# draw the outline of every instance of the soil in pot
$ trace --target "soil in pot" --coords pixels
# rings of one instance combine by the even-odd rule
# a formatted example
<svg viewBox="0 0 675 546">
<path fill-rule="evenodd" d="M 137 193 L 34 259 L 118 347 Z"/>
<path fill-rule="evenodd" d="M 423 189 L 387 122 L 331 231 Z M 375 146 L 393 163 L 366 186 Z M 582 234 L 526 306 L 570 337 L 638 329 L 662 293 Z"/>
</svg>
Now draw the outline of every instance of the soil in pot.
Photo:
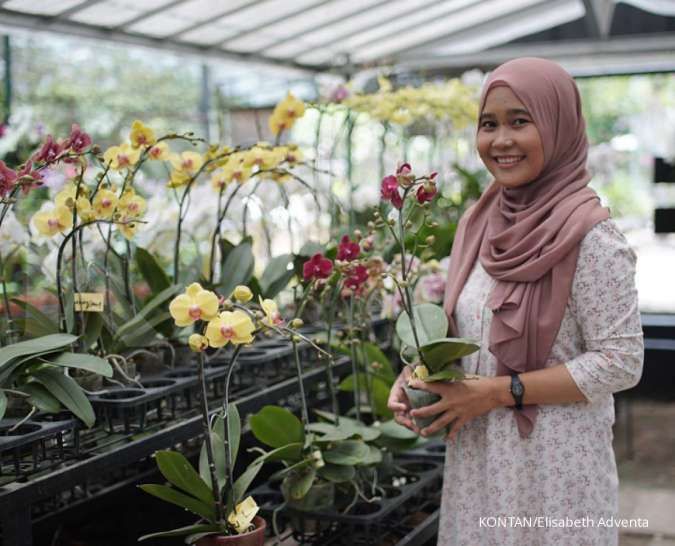
<svg viewBox="0 0 675 546">
<path fill-rule="evenodd" d="M 440 395 L 419 389 L 415 389 L 404 384 L 404 390 L 412 408 L 417 409 L 436 403 L 441 399 Z M 430 425 L 435 420 L 437 416 L 433 416 L 429 417 L 414 417 L 413 420 L 418 428 L 422 429 Z"/>
<path fill-rule="evenodd" d="M 260 516 L 256 516 L 253 521 L 255 529 L 243 534 L 229 536 L 217 535 L 212 535 L 201 538 L 196 543 L 197 546 L 264 546 L 266 524 L 265 520 Z"/>
</svg>

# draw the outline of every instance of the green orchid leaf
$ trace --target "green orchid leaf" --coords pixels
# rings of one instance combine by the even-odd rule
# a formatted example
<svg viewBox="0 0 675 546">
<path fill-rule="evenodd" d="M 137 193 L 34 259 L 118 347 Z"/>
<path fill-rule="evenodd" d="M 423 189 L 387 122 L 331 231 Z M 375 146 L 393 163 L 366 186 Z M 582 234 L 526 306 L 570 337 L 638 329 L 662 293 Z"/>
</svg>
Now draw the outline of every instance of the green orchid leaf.
<svg viewBox="0 0 675 546">
<path fill-rule="evenodd" d="M 16 343 L 0 348 L 0 369 L 15 358 L 53 351 L 72 345 L 78 338 L 70 334 L 51 334 L 41 337 Z"/>
<path fill-rule="evenodd" d="M 180 452 L 166 450 L 156 452 L 155 456 L 158 467 L 163 476 L 173 485 L 203 502 L 211 505 L 215 502 L 212 491 L 184 456 Z"/>
<path fill-rule="evenodd" d="M 461 338 L 443 338 L 426 343 L 420 347 L 420 351 L 426 364 L 431 372 L 435 373 L 439 372 L 459 359 L 475 352 L 479 350 L 479 345 L 475 342 L 469 339 Z"/>
<path fill-rule="evenodd" d="M 144 491 L 160 499 L 181 507 L 211 522 L 215 522 L 216 518 L 215 503 L 208 503 L 180 492 L 174 489 L 169 486 L 156 484 L 145 484 L 138 486 Z"/>
<path fill-rule="evenodd" d="M 251 416 L 250 421 L 251 430 L 256 438 L 261 442 L 273 448 L 281 447 L 293 443 L 304 443 L 305 439 L 302 422 L 287 409 L 276 406 L 269 405 L 264 407 L 257 413 Z"/>
<path fill-rule="evenodd" d="M 323 457 L 325 462 L 340 465 L 354 465 L 361 464 L 369 455 L 370 451 L 368 445 L 364 442 L 360 440 L 347 440 L 338 443 L 333 447 L 323 451 Z"/>
<path fill-rule="evenodd" d="M 332 442 L 345 440 L 353 436 L 353 432 L 351 430 L 347 430 L 328 423 L 310 423 L 307 427 L 309 431 L 319 434 L 315 441 L 320 442 Z"/>
<path fill-rule="evenodd" d="M 213 453 L 215 468 L 216 479 L 218 483 L 218 491 L 222 491 L 227 482 L 228 476 L 226 461 L 225 443 L 223 437 L 219 434 L 215 432 L 211 432 L 211 444 L 213 449 Z M 199 474 L 202 479 L 211 490 L 212 484 L 207 452 L 206 441 L 204 441 L 200 450 L 199 463 Z"/>
<path fill-rule="evenodd" d="M 317 470 L 318 476 L 328 481 L 338 483 L 347 482 L 354 479 L 356 472 L 354 466 L 337 465 L 328 463 Z"/>
<path fill-rule="evenodd" d="M 382 436 L 389 438 L 404 440 L 415 440 L 418 436 L 415 432 L 399 424 L 393 420 L 389 420 L 381 423 L 376 427 L 380 429 Z"/>
<path fill-rule="evenodd" d="M 24 325 L 24 329 L 26 333 L 32 336 L 41 336 L 59 333 L 59 328 L 57 322 L 48 316 L 36 307 L 27 302 L 17 298 L 11 298 L 11 301 L 20 307 L 25 312 Z"/>
<path fill-rule="evenodd" d="M 298 500 L 302 499 L 310 489 L 316 476 L 316 469 L 312 466 L 307 466 L 300 471 L 294 472 L 285 477 L 281 485 L 282 492 L 287 499 Z"/>
<path fill-rule="evenodd" d="M 413 306 L 413 314 L 415 318 L 415 324 L 420 346 L 441 338 L 445 338 L 448 330 L 448 320 L 444 310 L 439 306 L 432 304 L 421 304 Z M 416 347 L 415 339 L 410 319 L 407 313 L 403 312 L 399 316 L 396 323 L 396 331 L 399 337 L 404 344 L 412 347 Z"/>
<path fill-rule="evenodd" d="M 107 377 L 113 377 L 113 370 L 109 362 L 99 357 L 93 355 L 67 352 L 63 352 L 53 357 L 44 358 L 51 364 L 62 367 L 79 369 L 95 373 Z"/>
<path fill-rule="evenodd" d="M 377 447 L 372 445 L 368 445 L 369 452 L 360 464 L 365 465 L 370 465 L 377 464 L 381 463 L 383 458 L 382 451 Z"/>
<path fill-rule="evenodd" d="M 284 289 L 295 273 L 292 264 L 293 256 L 289 254 L 284 254 L 271 259 L 264 271 L 260 281 L 260 286 L 262 294 L 264 298 L 274 298 L 280 291 Z"/>
<path fill-rule="evenodd" d="M 159 294 L 171 285 L 169 277 L 153 255 L 144 248 L 137 247 L 135 253 L 135 262 L 138 270 L 143 278 L 147 283 L 153 294 Z"/>
<path fill-rule="evenodd" d="M 3 390 L 0 390 L 0 419 L 2 419 L 3 418 L 6 411 L 7 406 L 8 402 L 7 396 Z"/>
<path fill-rule="evenodd" d="M 248 239 L 246 239 L 230 251 L 226 258 L 221 271 L 219 291 L 221 294 L 229 296 L 237 285 L 246 285 L 253 274 L 254 268 L 254 257 L 252 249 L 252 242 Z"/>
<path fill-rule="evenodd" d="M 101 333 L 103 326 L 103 319 L 101 313 L 85 313 L 85 324 L 83 338 L 84 347 L 88 350 L 96 343 Z"/>
<path fill-rule="evenodd" d="M 45 387 L 35 382 L 30 382 L 23 385 L 20 390 L 31 396 L 27 399 L 28 403 L 42 411 L 49 413 L 58 413 L 62 408 L 62 406 L 58 399 L 53 396 Z"/>
<path fill-rule="evenodd" d="M 166 531 L 158 532 L 142 536 L 137 541 L 141 541 L 154 538 L 161 538 L 178 537 L 190 535 L 197 533 L 214 533 L 223 532 L 220 526 L 216 524 L 197 524 Z"/>
<path fill-rule="evenodd" d="M 447 381 L 450 380 L 462 380 L 466 375 L 464 371 L 460 368 L 454 367 L 450 367 L 430 375 L 423 380 L 426 382 Z"/>
<path fill-rule="evenodd" d="M 95 424 L 95 415 L 91 404 L 78 384 L 71 378 L 65 375 L 61 370 L 54 367 L 45 367 L 33 372 L 33 378 L 44 387 L 69 410 L 84 422 L 87 427 L 90 428 Z"/>
</svg>

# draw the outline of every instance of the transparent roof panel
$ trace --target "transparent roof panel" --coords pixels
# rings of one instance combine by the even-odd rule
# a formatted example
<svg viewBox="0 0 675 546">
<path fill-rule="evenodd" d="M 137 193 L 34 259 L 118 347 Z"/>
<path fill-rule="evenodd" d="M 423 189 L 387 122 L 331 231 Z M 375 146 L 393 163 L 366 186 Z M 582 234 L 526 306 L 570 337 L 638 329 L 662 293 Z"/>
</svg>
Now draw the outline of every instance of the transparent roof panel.
<svg viewBox="0 0 675 546">
<path fill-rule="evenodd" d="M 551 1 L 549 0 L 489 0 L 432 20 L 425 20 L 425 24 L 417 25 L 414 32 L 397 32 L 396 29 L 391 29 L 391 33 L 367 45 L 359 38 L 360 44 L 350 44 L 346 47 L 352 47 L 352 56 L 355 61 L 361 62 L 380 57 L 390 55 L 397 52 L 458 31 L 484 21 L 504 16 L 527 7 Z M 402 22 L 400 30 L 410 27 L 410 19 Z"/>
<path fill-rule="evenodd" d="M 427 10 L 429 5 L 438 3 L 438 0 L 392 0 L 386 4 L 377 6 L 370 10 L 350 17 L 323 28 L 308 32 L 297 39 L 276 47 L 264 53 L 276 58 L 289 58 L 297 56 L 318 46 L 331 45 L 340 42 L 345 36 L 357 34 L 371 27 L 387 26 L 394 19 L 410 12 Z"/>
<path fill-rule="evenodd" d="M 518 16 L 518 24 L 508 24 L 508 21 L 499 20 L 489 23 L 478 29 L 472 27 L 471 31 L 463 32 L 445 42 L 440 46 L 424 51 L 433 56 L 441 56 L 470 53 L 480 51 L 499 44 L 506 43 L 521 37 L 579 19 L 585 15 L 585 10 L 581 1 L 574 0 L 558 6 L 555 10 L 550 10 L 548 5 L 543 5 L 527 17 Z M 416 56 L 423 55 L 422 51 L 415 51 Z"/>
<path fill-rule="evenodd" d="M 171 12 L 167 11 L 140 20 L 136 23 L 132 23 L 125 26 L 125 30 L 159 37 L 170 36 L 184 29 L 191 22 L 183 17 L 179 17 Z"/>
<path fill-rule="evenodd" d="M 453 19 L 462 9 L 475 8 L 482 3 L 476 0 L 447 0 L 443 2 L 433 2 L 427 7 L 423 9 L 407 10 L 405 16 L 398 15 L 384 24 L 377 23 L 352 35 L 335 41 L 335 45 L 329 44 L 321 44 L 331 46 L 324 49 L 310 50 L 307 54 L 299 55 L 300 62 L 319 63 L 328 63 L 334 55 L 341 53 L 354 54 L 364 44 L 376 44 L 394 42 L 405 39 L 416 39 L 425 29 L 427 25 L 439 20 L 446 21 L 442 24 L 447 25 L 448 18 Z M 406 29 L 411 31 L 405 33 Z"/>
<path fill-rule="evenodd" d="M 237 29 L 223 25 L 219 20 L 199 27 L 181 34 L 177 36 L 177 40 L 206 45 L 217 44 L 237 33 Z"/>
<path fill-rule="evenodd" d="M 119 25 L 143 13 L 146 9 L 138 3 L 119 1 L 107 1 L 96 3 L 78 10 L 68 16 L 70 20 L 103 27 L 111 27 Z"/>
<path fill-rule="evenodd" d="M 25 0 L 9 0 L 9 1 L 2 3 L 2 7 L 8 9 L 26 13 L 49 15 L 56 15 L 77 5 L 82 4 L 82 0 L 44 0 L 40 2 L 28 2 Z"/>
<path fill-rule="evenodd" d="M 334 0 L 329 3 L 310 8 L 295 16 L 288 18 L 281 23 L 272 27 L 270 32 L 263 33 L 255 30 L 239 38 L 228 42 L 228 48 L 237 49 L 243 48 L 251 50 L 260 50 L 270 47 L 282 40 L 311 31 L 318 25 L 322 26 L 327 22 L 355 14 L 372 5 L 381 4 L 383 0 L 362 0 L 358 2 L 353 2 L 341 0 Z M 249 42 L 252 38 L 253 42 Z"/>
</svg>

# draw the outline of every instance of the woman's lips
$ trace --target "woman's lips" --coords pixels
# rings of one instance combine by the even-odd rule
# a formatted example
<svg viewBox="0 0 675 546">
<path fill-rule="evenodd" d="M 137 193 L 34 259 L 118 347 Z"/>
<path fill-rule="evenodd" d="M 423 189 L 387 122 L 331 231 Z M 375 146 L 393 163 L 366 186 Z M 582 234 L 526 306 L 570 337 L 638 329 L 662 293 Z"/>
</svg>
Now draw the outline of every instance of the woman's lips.
<svg viewBox="0 0 675 546">
<path fill-rule="evenodd" d="M 500 168 L 511 168 L 519 164 L 525 157 L 524 155 L 513 155 L 509 156 L 501 156 L 493 157 L 493 160 L 498 164 Z"/>
</svg>

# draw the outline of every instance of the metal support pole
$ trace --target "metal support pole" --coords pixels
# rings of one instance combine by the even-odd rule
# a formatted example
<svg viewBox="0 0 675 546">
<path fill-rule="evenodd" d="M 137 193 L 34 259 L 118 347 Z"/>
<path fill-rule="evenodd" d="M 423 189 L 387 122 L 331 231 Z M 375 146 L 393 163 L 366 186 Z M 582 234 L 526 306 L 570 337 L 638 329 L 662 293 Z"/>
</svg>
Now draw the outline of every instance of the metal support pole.
<svg viewBox="0 0 675 546">
<path fill-rule="evenodd" d="M 3 35 L 3 50 L 4 72 L 3 85 L 4 83 L 3 110 L 3 115 L 2 119 L 3 123 L 7 123 L 9 120 L 11 111 L 12 93 L 12 78 L 10 37 L 7 35 Z"/>
<path fill-rule="evenodd" d="M 210 133 L 211 92 L 210 91 L 210 67 L 205 63 L 201 65 L 201 89 L 199 107 L 199 115 L 204 137 L 210 143 L 213 137 Z"/>
</svg>

